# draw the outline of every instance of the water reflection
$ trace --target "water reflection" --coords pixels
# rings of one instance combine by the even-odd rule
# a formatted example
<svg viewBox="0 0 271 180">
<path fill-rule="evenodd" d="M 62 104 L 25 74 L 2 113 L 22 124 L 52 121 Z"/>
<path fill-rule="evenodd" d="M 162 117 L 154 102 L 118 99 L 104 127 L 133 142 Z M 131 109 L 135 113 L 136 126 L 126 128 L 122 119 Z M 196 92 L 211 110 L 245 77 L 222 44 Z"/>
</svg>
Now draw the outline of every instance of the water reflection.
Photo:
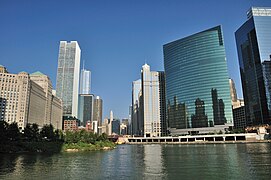
<svg viewBox="0 0 271 180">
<path fill-rule="evenodd" d="M 50 155 L 38 154 L 0 154 L 0 179 L 94 179 L 200 179 L 270 179 L 271 175 L 271 143 L 257 143 L 255 144 L 238 144 L 178 145 L 122 145 L 111 151 L 84 152 L 80 153 L 66 153 Z"/>
<path fill-rule="evenodd" d="M 160 145 L 145 145 L 144 147 L 143 145 L 144 151 L 144 166 L 145 164 L 144 173 L 144 178 L 147 179 L 165 179 L 164 167 L 162 150 L 162 146 Z"/>
</svg>

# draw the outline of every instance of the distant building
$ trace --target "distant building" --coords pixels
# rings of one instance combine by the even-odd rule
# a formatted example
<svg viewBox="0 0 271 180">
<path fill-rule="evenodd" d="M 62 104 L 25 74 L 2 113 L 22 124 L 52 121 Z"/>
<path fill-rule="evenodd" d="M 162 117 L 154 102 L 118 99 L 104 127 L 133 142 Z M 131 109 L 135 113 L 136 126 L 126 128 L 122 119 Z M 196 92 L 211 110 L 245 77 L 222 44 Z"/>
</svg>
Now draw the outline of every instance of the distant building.
<svg viewBox="0 0 271 180">
<path fill-rule="evenodd" d="M 166 93 L 167 119 L 169 129 L 172 135 L 185 134 L 192 134 L 205 133 L 217 131 L 224 131 L 233 125 L 232 108 L 231 104 L 229 83 L 225 51 L 221 26 L 217 26 L 212 28 L 166 44 L 163 47 L 165 71 Z"/>
<path fill-rule="evenodd" d="M 142 96 L 141 89 L 142 83 L 140 78 L 139 80 L 135 81 L 133 81 L 132 86 L 132 112 L 131 117 L 132 133 L 130 134 L 135 135 L 141 135 L 143 136 L 144 127 L 143 122 L 143 111 L 140 100 L 142 100 Z"/>
<path fill-rule="evenodd" d="M 93 121 L 97 121 L 98 122 L 98 126 L 101 126 L 102 124 L 102 120 L 103 106 L 103 102 L 102 100 L 98 95 L 94 101 L 94 107 L 93 114 L 94 112 L 93 117 Z"/>
<path fill-rule="evenodd" d="M 129 133 L 129 120 L 127 119 L 122 119 L 122 123 L 120 125 L 120 135 L 128 135 Z"/>
<path fill-rule="evenodd" d="M 92 128 L 94 133 L 98 134 L 98 122 L 96 121 L 92 121 Z"/>
<path fill-rule="evenodd" d="M 68 116 L 63 116 L 63 130 L 66 131 L 77 131 L 79 126 L 79 121 L 76 117 Z"/>
<path fill-rule="evenodd" d="M 82 94 L 90 94 L 91 92 L 91 71 L 87 70 L 83 68 L 81 71 L 80 78 L 80 89 L 79 93 Z"/>
<path fill-rule="evenodd" d="M 270 124 L 271 122 L 270 113 L 271 115 L 271 102 L 270 75 L 270 70 L 271 40 L 270 42 L 271 36 L 270 30 L 271 28 L 271 8 L 259 7 L 252 7 L 247 13 L 247 20 L 235 33 L 240 70 L 243 92 L 245 107 L 246 122 L 247 126 L 255 126 L 265 124 Z"/>
<path fill-rule="evenodd" d="M 244 100 L 242 99 L 238 99 L 237 96 L 235 85 L 234 81 L 232 80 L 234 79 L 229 78 L 230 89 L 231 97 L 232 107 L 233 109 L 238 108 L 242 106 L 244 106 Z"/>
<path fill-rule="evenodd" d="M 128 123 L 129 121 L 128 129 L 128 133 L 129 135 L 132 134 L 132 113 L 133 109 L 131 104 L 129 107 L 129 112 Z"/>
<path fill-rule="evenodd" d="M 108 124 L 109 120 L 106 118 L 105 118 L 101 126 L 98 126 L 98 128 L 99 134 L 103 134 L 104 133 L 108 135 L 109 135 L 108 130 Z"/>
<path fill-rule="evenodd" d="M 58 98 L 62 99 L 63 105 L 63 112 L 64 116 L 72 116 L 77 117 L 78 113 L 78 99 L 79 81 L 80 61 L 81 51 L 77 41 L 72 41 L 69 43 L 66 41 L 60 41 L 59 51 L 58 62 L 57 76 L 56 89 L 56 93 Z"/>
<path fill-rule="evenodd" d="M 112 127 L 114 125 L 112 125 L 114 118 L 112 109 L 110 112 L 110 118 L 108 124 L 108 135 L 112 135 L 113 132 Z"/>
<path fill-rule="evenodd" d="M 9 123 L 17 122 L 19 128 L 23 130 L 27 123 L 37 123 L 40 127 L 46 124 L 52 124 L 55 128 L 62 129 L 62 103 L 60 99 L 52 95 L 52 88 L 50 79 L 45 75 L 39 72 L 34 73 L 30 75 L 26 72 L 22 72 L 18 74 L 13 74 L 7 73 L 6 69 L 2 68 L 6 70 L 0 72 L 0 89 L 1 97 L 0 102 L 1 114 L 1 119 Z"/>
<path fill-rule="evenodd" d="M 94 95 L 90 94 L 79 94 L 78 111 L 78 116 L 77 116 L 80 121 L 81 121 L 81 125 L 86 126 L 86 123 L 89 121 L 93 121 L 94 109 L 94 104 L 95 99 Z"/>
<path fill-rule="evenodd" d="M 93 132 L 93 124 L 90 122 L 92 121 L 88 121 L 85 126 L 85 130 L 91 132 Z"/>
<path fill-rule="evenodd" d="M 234 128 L 237 129 L 245 129 L 247 125 L 246 124 L 245 110 L 245 106 L 242 106 L 238 107 L 234 109 L 233 108 L 233 112 Z"/>
<path fill-rule="evenodd" d="M 0 65 L 0 73 L 8 73 L 7 69 L 5 69 L 7 68 L 2 65 Z"/>
<path fill-rule="evenodd" d="M 111 124 L 112 124 L 112 131 L 111 135 L 114 134 L 115 134 L 119 135 L 120 133 L 120 120 L 118 119 L 114 119 Z"/>
<path fill-rule="evenodd" d="M 232 102 L 236 102 L 237 100 L 237 95 L 234 81 L 232 80 L 234 79 L 229 78 L 230 89 L 230 93 Z"/>
</svg>

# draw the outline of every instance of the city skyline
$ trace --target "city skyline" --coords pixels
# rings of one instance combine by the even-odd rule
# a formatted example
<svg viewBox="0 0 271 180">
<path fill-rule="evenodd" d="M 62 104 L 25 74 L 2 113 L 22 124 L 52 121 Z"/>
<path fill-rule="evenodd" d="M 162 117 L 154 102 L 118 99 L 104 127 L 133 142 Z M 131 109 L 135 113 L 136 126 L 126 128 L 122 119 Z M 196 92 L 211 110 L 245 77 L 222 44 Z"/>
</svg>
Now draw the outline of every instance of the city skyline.
<svg viewBox="0 0 271 180">
<path fill-rule="evenodd" d="M 246 19 L 245 14 L 251 6 L 271 6 L 270 1 L 247 1 L 241 5 L 237 4 L 233 1 L 216 3 L 215 1 L 208 1 L 215 6 L 207 7 L 209 3 L 194 1 L 185 3 L 176 1 L 166 2 L 158 1 L 140 2 L 131 6 L 128 2 L 120 1 L 115 3 L 95 2 L 90 3 L 82 2 L 77 5 L 69 3 L 65 4 L 58 2 L 39 3 L 21 2 L 17 1 L 17 3 L 1 2 L 0 15 L 4 18 L 0 21 L 3 26 L 0 33 L 5 35 L 2 41 L 3 52 L 0 56 L 2 65 L 6 66 L 12 74 L 24 71 L 31 72 L 40 71 L 49 76 L 55 90 L 56 86 L 56 75 L 59 41 L 63 40 L 72 41 L 78 41 L 82 50 L 82 59 L 86 61 L 85 69 L 91 69 L 93 76 L 93 93 L 102 97 L 105 106 L 103 116 L 106 117 L 111 109 L 115 112 L 116 117 L 123 118 L 128 117 L 129 107 L 131 103 L 131 81 L 138 77 L 137 71 L 145 61 L 156 71 L 163 70 L 163 64 L 162 45 L 170 41 L 184 37 L 211 27 L 217 24 L 222 24 L 229 70 L 229 76 L 235 80 L 238 97 L 242 97 L 239 68 L 234 33 Z M 72 18 L 72 24 L 67 20 L 59 21 L 63 19 L 61 12 L 73 9 L 78 14 L 73 16 L 63 13 L 68 17 Z M 193 14 L 185 9 L 194 9 Z M 205 8 L 203 14 L 200 8 Z M 65 6 L 61 11 L 59 7 Z M 212 15 L 216 13 L 216 18 Z M 189 21 L 185 22 L 187 17 Z"/>
</svg>

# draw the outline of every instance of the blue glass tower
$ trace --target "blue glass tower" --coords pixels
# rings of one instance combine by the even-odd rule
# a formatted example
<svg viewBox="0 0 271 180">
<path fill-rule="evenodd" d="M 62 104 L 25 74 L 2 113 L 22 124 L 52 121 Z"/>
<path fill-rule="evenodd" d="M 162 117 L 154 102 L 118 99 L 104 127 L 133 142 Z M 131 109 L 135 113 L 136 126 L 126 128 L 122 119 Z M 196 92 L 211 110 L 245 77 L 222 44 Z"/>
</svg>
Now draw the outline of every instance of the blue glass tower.
<svg viewBox="0 0 271 180">
<path fill-rule="evenodd" d="M 165 71 L 167 111 L 167 117 L 168 125 L 172 133 L 199 133 L 214 131 L 224 130 L 230 126 L 232 126 L 232 112 L 226 58 L 221 26 L 218 26 L 199 33 L 168 43 L 163 46 Z"/>
<path fill-rule="evenodd" d="M 263 8 L 253 7 L 247 14 L 247 20 L 235 33 L 238 54 L 240 69 L 242 83 L 243 93 L 245 104 L 246 124 L 247 126 L 265 124 L 270 124 L 271 102 L 270 104 L 271 98 L 270 96 L 271 92 L 270 84 L 271 76 L 271 68 L 270 64 L 271 46 L 271 8 Z"/>
</svg>

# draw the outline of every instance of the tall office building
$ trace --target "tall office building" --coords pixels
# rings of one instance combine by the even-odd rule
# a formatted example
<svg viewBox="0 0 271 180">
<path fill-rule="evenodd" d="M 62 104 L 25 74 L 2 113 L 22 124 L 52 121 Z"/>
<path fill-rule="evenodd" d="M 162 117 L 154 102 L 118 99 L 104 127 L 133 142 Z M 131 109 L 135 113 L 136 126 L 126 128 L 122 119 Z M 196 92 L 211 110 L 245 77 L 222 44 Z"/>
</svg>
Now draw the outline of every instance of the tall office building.
<svg viewBox="0 0 271 180">
<path fill-rule="evenodd" d="M 146 64 L 142 66 L 141 75 L 141 80 L 142 84 L 141 91 L 142 89 L 143 108 L 144 136 L 147 137 L 154 137 L 163 136 L 164 134 L 162 125 L 165 121 L 165 116 L 163 113 L 161 105 L 164 101 L 164 96 L 163 98 L 164 92 L 163 94 L 160 87 L 164 87 L 164 82 L 163 82 L 161 77 L 159 76 L 164 76 L 164 72 L 151 71 L 149 65 Z"/>
<path fill-rule="evenodd" d="M 271 71 L 270 66 L 271 44 L 271 35 L 270 31 L 271 27 L 271 8 L 252 7 L 247 13 L 247 20 L 235 33 L 241 76 L 242 83 L 243 93 L 245 104 L 246 123 L 248 126 L 255 125 L 266 124 L 270 124 L 271 104 L 271 100 L 270 93 L 271 95 L 270 82 L 270 73 Z"/>
<path fill-rule="evenodd" d="M 81 125 L 86 126 L 87 122 L 90 121 L 92 122 L 93 121 L 93 117 L 94 113 L 93 114 L 94 108 L 94 99 L 95 99 L 94 95 L 90 94 L 79 94 L 78 113 L 78 119 L 80 120 L 81 124 Z"/>
<path fill-rule="evenodd" d="M 90 94 L 91 90 L 91 71 L 87 70 L 83 68 L 81 71 L 80 78 L 80 94 Z"/>
<path fill-rule="evenodd" d="M 233 79 L 229 78 L 230 90 L 231 97 L 232 107 L 233 109 L 238 108 L 242 106 L 244 106 L 244 101 L 243 99 L 239 99 L 237 96 L 235 85 L 235 83 Z"/>
<path fill-rule="evenodd" d="M 112 123 L 111 121 L 112 127 L 112 134 L 115 134 L 120 135 L 120 120 L 118 119 L 113 119 Z"/>
<path fill-rule="evenodd" d="M 61 98 L 63 103 L 63 115 L 66 116 L 72 116 L 77 117 L 78 111 L 78 101 L 79 81 L 80 65 L 80 61 L 81 51 L 77 41 L 71 41 L 70 43 L 66 41 L 60 41 L 59 53 L 58 60 L 57 81 L 56 86 L 56 91 L 57 97 Z"/>
<path fill-rule="evenodd" d="M 230 90 L 231 98 L 232 102 L 236 102 L 237 100 L 237 95 L 234 81 L 232 80 L 234 79 L 229 78 Z"/>
<path fill-rule="evenodd" d="M 97 121 L 98 123 L 98 127 L 102 125 L 102 116 L 103 110 L 102 112 L 103 108 L 103 102 L 102 100 L 98 95 L 94 101 L 94 107 L 93 114 L 94 112 L 93 117 L 93 121 Z"/>
<path fill-rule="evenodd" d="M 141 79 L 140 79 L 136 81 L 133 81 L 132 86 L 132 113 L 131 117 L 132 131 L 132 135 L 143 135 L 143 115 L 142 113 L 143 111 L 141 107 L 140 102 L 139 100 L 142 99 L 141 96 L 141 85 L 142 87 Z"/>
<path fill-rule="evenodd" d="M 204 133 L 223 130 L 223 131 L 230 126 L 233 126 L 233 120 L 228 76 L 224 44 L 221 27 L 220 25 L 184 38 L 168 43 L 163 46 L 166 83 L 166 100 L 168 125 L 172 134 L 191 134 Z"/>
</svg>

